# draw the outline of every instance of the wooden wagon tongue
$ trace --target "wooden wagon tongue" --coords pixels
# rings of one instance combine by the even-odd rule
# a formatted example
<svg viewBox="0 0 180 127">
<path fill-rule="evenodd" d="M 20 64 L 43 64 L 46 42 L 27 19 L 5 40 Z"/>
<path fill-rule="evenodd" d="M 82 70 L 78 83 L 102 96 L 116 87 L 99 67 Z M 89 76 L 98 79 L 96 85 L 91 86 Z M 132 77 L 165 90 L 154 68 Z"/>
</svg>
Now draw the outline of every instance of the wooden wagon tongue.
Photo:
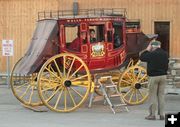
<svg viewBox="0 0 180 127">
<path fill-rule="evenodd" d="M 24 75 L 31 74 L 38 71 L 45 61 L 49 58 L 57 54 L 58 52 L 58 46 L 54 45 L 58 42 L 58 29 L 57 20 L 47 19 L 49 20 L 42 20 L 38 21 L 35 32 L 34 31 L 33 37 L 31 41 L 30 45 L 26 53 L 25 54 L 18 63 L 17 67 L 15 69 L 15 74 L 19 74 Z"/>
</svg>

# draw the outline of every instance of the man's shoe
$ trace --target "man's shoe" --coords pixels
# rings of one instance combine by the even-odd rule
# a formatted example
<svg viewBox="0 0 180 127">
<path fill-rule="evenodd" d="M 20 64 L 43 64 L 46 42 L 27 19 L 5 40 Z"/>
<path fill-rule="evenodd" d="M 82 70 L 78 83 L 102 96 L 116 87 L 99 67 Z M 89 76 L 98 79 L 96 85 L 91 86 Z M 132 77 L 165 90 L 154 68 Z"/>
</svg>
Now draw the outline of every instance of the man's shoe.
<svg viewBox="0 0 180 127">
<path fill-rule="evenodd" d="M 160 120 L 164 120 L 166 118 L 162 115 L 160 115 Z"/>
<path fill-rule="evenodd" d="M 148 115 L 150 116 L 145 117 L 146 120 L 156 120 L 156 117 L 154 116 Z"/>
</svg>

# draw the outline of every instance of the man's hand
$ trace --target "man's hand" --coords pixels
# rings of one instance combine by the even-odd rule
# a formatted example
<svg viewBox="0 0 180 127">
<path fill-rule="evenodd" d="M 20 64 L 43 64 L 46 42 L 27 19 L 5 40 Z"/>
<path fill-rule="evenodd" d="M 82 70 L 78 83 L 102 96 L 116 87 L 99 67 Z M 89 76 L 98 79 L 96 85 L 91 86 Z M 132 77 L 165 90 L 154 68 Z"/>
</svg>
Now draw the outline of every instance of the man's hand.
<svg viewBox="0 0 180 127">
<path fill-rule="evenodd" d="M 151 51 L 152 47 L 150 42 L 148 46 L 146 49 L 147 51 Z"/>
</svg>

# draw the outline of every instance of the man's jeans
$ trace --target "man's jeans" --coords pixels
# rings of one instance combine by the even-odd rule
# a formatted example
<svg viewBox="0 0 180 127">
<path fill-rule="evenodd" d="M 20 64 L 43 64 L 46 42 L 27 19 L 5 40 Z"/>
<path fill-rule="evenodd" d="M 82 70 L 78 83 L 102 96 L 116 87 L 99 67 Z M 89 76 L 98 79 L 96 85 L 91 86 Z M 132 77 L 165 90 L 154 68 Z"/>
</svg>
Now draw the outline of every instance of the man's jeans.
<svg viewBox="0 0 180 127">
<path fill-rule="evenodd" d="M 155 116 L 155 113 L 158 106 L 158 115 L 164 115 L 164 107 L 165 101 L 164 94 L 166 82 L 166 75 L 162 75 L 164 76 L 157 76 L 149 77 L 149 92 L 150 104 L 149 111 L 150 115 Z"/>
</svg>

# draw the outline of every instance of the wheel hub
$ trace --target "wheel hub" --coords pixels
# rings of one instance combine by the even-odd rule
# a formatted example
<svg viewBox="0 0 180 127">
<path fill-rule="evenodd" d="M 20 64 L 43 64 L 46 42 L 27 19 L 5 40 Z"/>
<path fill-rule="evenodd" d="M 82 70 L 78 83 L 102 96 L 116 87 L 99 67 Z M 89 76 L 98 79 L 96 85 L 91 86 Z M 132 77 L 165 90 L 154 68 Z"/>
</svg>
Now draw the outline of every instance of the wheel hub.
<svg viewBox="0 0 180 127">
<path fill-rule="evenodd" d="M 66 80 L 64 83 L 64 86 L 69 87 L 72 85 L 71 81 L 70 80 Z"/>
<path fill-rule="evenodd" d="M 136 89 L 140 89 L 141 88 L 141 84 L 140 83 L 136 83 L 135 86 Z"/>
</svg>

